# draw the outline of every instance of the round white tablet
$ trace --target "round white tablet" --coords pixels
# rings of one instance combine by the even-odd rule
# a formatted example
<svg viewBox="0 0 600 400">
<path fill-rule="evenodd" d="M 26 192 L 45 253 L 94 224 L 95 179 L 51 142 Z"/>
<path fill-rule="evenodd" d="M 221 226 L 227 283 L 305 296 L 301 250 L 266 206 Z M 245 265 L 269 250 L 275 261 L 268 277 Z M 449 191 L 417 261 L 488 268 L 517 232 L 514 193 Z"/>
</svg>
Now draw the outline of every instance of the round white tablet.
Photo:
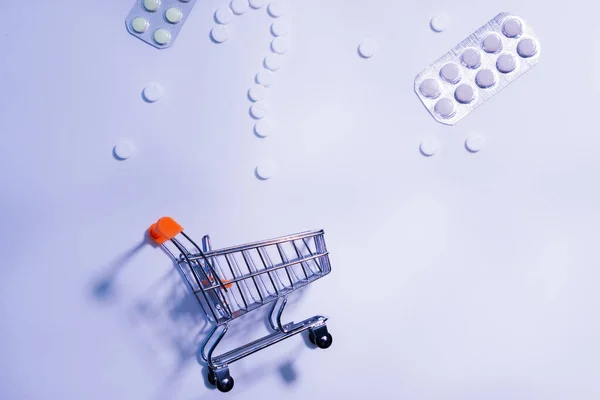
<svg viewBox="0 0 600 400">
<path fill-rule="evenodd" d="M 155 31 L 153 35 L 155 42 L 161 45 L 165 45 L 169 43 L 170 42 L 172 37 L 170 32 L 167 29 L 161 28 Z"/>
<path fill-rule="evenodd" d="M 228 40 L 229 38 L 229 30 L 226 26 L 220 25 L 222 26 L 215 26 L 211 31 L 211 36 L 214 41 L 218 43 L 222 43 Z"/>
<path fill-rule="evenodd" d="M 437 114 L 444 118 L 451 118 L 455 113 L 455 102 L 448 98 L 443 98 L 438 100 L 434 108 Z"/>
<path fill-rule="evenodd" d="M 476 75 L 476 84 L 481 88 L 488 88 L 493 86 L 496 82 L 496 77 L 495 73 L 491 70 L 487 69 L 481 69 Z"/>
<path fill-rule="evenodd" d="M 433 16 L 430 21 L 430 26 L 432 30 L 436 32 L 440 32 L 444 31 L 447 27 L 449 20 L 448 16 L 443 14 Z"/>
<path fill-rule="evenodd" d="M 501 39 L 499 35 L 495 33 L 491 33 L 487 35 L 486 35 L 482 42 L 482 46 L 484 50 L 488 53 L 496 53 L 500 51 L 502 47 L 502 43 Z"/>
<path fill-rule="evenodd" d="M 463 83 L 456 88 L 455 93 L 455 97 L 457 101 L 463 104 L 467 104 L 472 102 L 475 97 L 475 91 L 473 87 L 469 84 Z"/>
<path fill-rule="evenodd" d="M 167 9 L 165 13 L 165 17 L 167 21 L 173 24 L 180 22 L 183 17 L 183 13 L 180 9 L 175 7 L 172 7 Z"/>
<path fill-rule="evenodd" d="M 250 110 L 252 115 L 255 119 L 261 119 L 265 117 L 268 113 L 269 110 L 267 105 L 266 105 L 264 101 L 258 101 L 252 105 Z"/>
<path fill-rule="evenodd" d="M 537 45 L 535 41 L 531 39 L 528 38 L 520 40 L 517 46 L 517 51 L 520 56 L 524 58 L 526 58 L 534 56 L 537 52 Z"/>
<path fill-rule="evenodd" d="M 509 73 L 513 71 L 516 67 L 516 60 L 514 56 L 512 54 L 504 53 L 499 56 L 496 62 L 497 69 L 501 72 L 504 73 Z"/>
<path fill-rule="evenodd" d="M 271 71 L 267 70 L 262 70 L 256 74 L 256 78 L 255 78 L 257 83 L 267 87 L 271 86 L 273 83 L 273 74 Z"/>
<path fill-rule="evenodd" d="M 278 19 L 273 23 L 271 27 L 271 31 L 274 36 L 284 36 L 288 34 L 290 30 L 290 26 L 287 20 L 282 18 L 283 19 Z"/>
<path fill-rule="evenodd" d="M 365 58 L 371 58 L 376 52 L 378 48 L 377 42 L 373 39 L 368 38 L 370 39 L 366 39 L 359 45 L 358 49 L 361 56 Z"/>
<path fill-rule="evenodd" d="M 272 125 L 268 122 L 263 120 L 258 122 L 257 122 L 254 127 L 255 134 L 262 138 L 266 138 L 272 134 Z"/>
<path fill-rule="evenodd" d="M 145 9 L 151 12 L 155 12 L 160 7 L 161 1 L 162 0 L 145 0 L 143 1 L 144 7 Z"/>
<path fill-rule="evenodd" d="M 518 19 L 514 18 L 508 18 L 504 23 L 502 28 L 504 35 L 510 38 L 514 38 L 519 36 L 522 34 L 523 30 L 521 22 Z"/>
<path fill-rule="evenodd" d="M 482 136 L 477 134 L 472 134 L 467 137 L 467 138 L 465 142 L 465 146 L 467 150 L 473 153 L 479 152 L 483 147 L 484 143 L 484 140 Z"/>
<path fill-rule="evenodd" d="M 165 91 L 162 85 L 156 82 L 153 82 L 146 85 L 143 90 L 143 96 L 146 101 L 151 102 L 155 102 L 164 96 Z"/>
<path fill-rule="evenodd" d="M 276 71 L 280 69 L 282 65 L 283 61 L 283 57 L 281 55 L 277 54 L 269 54 L 266 58 L 265 56 L 264 64 L 266 68 L 272 71 Z"/>
<path fill-rule="evenodd" d="M 276 165 L 272 162 L 270 161 L 266 161 L 264 162 L 263 162 L 257 166 L 255 172 L 259 179 L 264 180 L 270 179 L 275 173 L 277 168 L 276 169 Z"/>
<path fill-rule="evenodd" d="M 440 95 L 440 90 L 439 85 L 436 80 L 431 78 L 426 78 L 428 79 L 423 80 L 420 85 L 419 88 L 420 93 L 424 96 L 430 98 L 435 98 Z"/>
<path fill-rule="evenodd" d="M 268 2 L 268 0 L 249 0 L 250 6 L 255 9 L 259 9 L 265 6 Z"/>
<path fill-rule="evenodd" d="M 114 153 L 119 159 L 124 160 L 130 158 L 135 152 L 135 147 L 133 142 L 131 139 L 121 138 L 117 143 L 114 148 Z"/>
<path fill-rule="evenodd" d="M 230 23 L 233 19 L 234 15 L 232 10 L 228 7 L 222 7 L 215 12 L 215 18 L 218 23 L 225 25 Z"/>
<path fill-rule="evenodd" d="M 249 89 L 248 94 L 251 99 L 256 102 L 262 100 L 266 97 L 266 89 L 264 86 L 256 84 Z"/>
<path fill-rule="evenodd" d="M 131 22 L 131 26 L 134 31 L 138 33 L 142 33 L 146 31 L 148 29 L 149 25 L 149 21 L 142 17 L 135 17 Z"/>
<path fill-rule="evenodd" d="M 272 0 L 269 5 L 268 8 L 269 14 L 273 17 L 277 18 L 282 16 L 286 14 L 287 12 L 288 5 L 286 0 Z"/>
<path fill-rule="evenodd" d="M 288 52 L 290 48 L 291 43 L 289 38 L 287 37 L 277 37 L 272 41 L 271 45 L 271 49 L 276 53 L 280 54 L 284 54 Z"/>
<path fill-rule="evenodd" d="M 428 139 L 421 142 L 419 147 L 420 151 L 423 155 L 428 157 L 432 156 L 436 153 L 438 145 L 437 141 L 433 139 Z"/>
<path fill-rule="evenodd" d="M 481 55 L 479 51 L 473 48 L 469 48 L 464 51 L 461 56 L 461 61 L 466 67 L 471 69 L 475 69 L 479 67 L 481 63 Z"/>
<path fill-rule="evenodd" d="M 461 75 L 459 66 L 453 63 L 446 63 L 440 70 L 440 77 L 445 81 L 451 83 L 456 83 L 460 81 Z"/>
<path fill-rule="evenodd" d="M 230 4 L 230 7 L 235 14 L 240 15 L 245 13 L 249 11 L 250 7 L 248 1 L 249 0 L 232 0 Z"/>
</svg>

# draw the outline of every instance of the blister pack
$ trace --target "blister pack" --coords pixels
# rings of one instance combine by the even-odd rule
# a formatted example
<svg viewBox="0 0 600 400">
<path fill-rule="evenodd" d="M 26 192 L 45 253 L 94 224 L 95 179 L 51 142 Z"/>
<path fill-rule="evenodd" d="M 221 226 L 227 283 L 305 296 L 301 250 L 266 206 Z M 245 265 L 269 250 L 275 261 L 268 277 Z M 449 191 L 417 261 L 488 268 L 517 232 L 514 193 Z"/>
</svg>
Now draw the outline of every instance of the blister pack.
<svg viewBox="0 0 600 400">
<path fill-rule="evenodd" d="M 498 92 L 531 68 L 540 60 L 540 46 L 538 38 L 527 22 L 518 16 L 507 13 L 500 13 L 416 76 L 413 87 L 424 105 L 438 122 L 452 126 Z"/>
<path fill-rule="evenodd" d="M 172 45 L 194 5 L 197 0 L 137 0 L 126 20 L 126 25 L 129 32 L 140 39 L 157 48 L 166 48 Z"/>
</svg>

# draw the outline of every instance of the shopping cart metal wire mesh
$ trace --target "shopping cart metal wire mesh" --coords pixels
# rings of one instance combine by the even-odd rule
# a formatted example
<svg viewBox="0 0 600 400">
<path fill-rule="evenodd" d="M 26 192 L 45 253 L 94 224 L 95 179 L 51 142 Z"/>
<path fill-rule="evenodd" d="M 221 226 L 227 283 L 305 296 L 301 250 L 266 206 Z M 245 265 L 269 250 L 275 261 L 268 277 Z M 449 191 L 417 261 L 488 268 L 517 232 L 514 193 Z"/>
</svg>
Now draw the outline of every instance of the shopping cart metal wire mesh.
<svg viewBox="0 0 600 400">
<path fill-rule="evenodd" d="M 328 274 L 331 269 L 323 230 L 309 231 L 218 250 L 212 250 L 209 235 L 204 236 L 201 247 L 187 235 L 179 224 L 169 217 L 163 217 L 150 227 L 149 234 L 153 240 L 164 247 L 175 260 L 181 272 L 202 306 L 208 320 L 214 327 L 200 350 L 209 367 L 208 378 L 210 383 L 216 385 L 220 391 L 227 392 L 233 388 L 234 381 L 229 372 L 229 364 L 308 329 L 310 342 L 321 348 L 328 348 L 332 342 L 332 336 L 327 332 L 326 317 L 318 315 L 298 323 L 282 324 L 281 319 L 289 294 Z M 218 356 L 213 356 L 214 351 L 225 335 L 231 321 L 261 307 L 273 303 L 269 323 L 272 332 L 266 336 Z"/>
</svg>

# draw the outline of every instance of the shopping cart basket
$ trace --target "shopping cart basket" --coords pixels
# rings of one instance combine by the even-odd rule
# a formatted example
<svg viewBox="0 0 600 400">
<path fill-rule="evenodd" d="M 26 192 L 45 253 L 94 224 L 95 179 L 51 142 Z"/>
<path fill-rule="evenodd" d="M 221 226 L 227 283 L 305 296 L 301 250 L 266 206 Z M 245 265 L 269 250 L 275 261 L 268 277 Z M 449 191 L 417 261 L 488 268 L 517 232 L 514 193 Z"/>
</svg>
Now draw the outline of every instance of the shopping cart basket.
<svg viewBox="0 0 600 400">
<path fill-rule="evenodd" d="M 332 337 L 328 332 L 326 325 L 327 317 L 315 316 L 298 323 L 282 324 L 281 319 L 289 294 L 329 273 L 330 264 L 322 230 L 311 231 L 218 250 L 212 250 L 209 235 L 204 236 L 201 247 L 183 232 L 183 228 L 170 217 L 163 217 L 150 227 L 149 234 L 154 241 L 162 245 L 172 255 L 203 308 L 210 323 L 215 325 L 201 348 L 202 357 L 208 364 L 208 381 L 224 393 L 233 389 L 234 381 L 229 372 L 229 364 L 308 329 L 310 342 L 324 349 L 332 345 Z M 272 333 L 218 356 L 212 354 L 225 335 L 232 320 L 273 302 L 269 320 Z"/>
</svg>

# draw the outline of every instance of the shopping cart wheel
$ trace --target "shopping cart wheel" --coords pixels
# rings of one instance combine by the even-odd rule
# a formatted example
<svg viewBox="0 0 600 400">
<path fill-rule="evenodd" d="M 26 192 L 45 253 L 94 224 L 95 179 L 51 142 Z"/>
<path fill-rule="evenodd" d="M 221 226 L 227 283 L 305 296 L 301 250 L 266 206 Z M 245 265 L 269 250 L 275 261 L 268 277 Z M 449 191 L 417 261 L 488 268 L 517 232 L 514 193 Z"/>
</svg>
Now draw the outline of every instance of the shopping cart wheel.
<svg viewBox="0 0 600 400">
<path fill-rule="evenodd" d="M 328 333 L 326 326 L 323 326 L 318 328 L 309 330 L 309 338 L 310 342 L 314 344 L 318 347 L 322 349 L 326 349 L 330 347 L 332 343 L 333 339 L 332 340 L 332 335 Z"/>
<path fill-rule="evenodd" d="M 216 385 L 215 377 L 214 376 L 214 372 L 211 370 L 209 370 L 208 375 L 208 380 L 211 385 Z"/>
<path fill-rule="evenodd" d="M 234 379 L 230 376 L 227 377 L 222 379 L 216 382 L 217 387 L 219 391 L 224 392 L 229 392 L 234 386 Z"/>
</svg>

